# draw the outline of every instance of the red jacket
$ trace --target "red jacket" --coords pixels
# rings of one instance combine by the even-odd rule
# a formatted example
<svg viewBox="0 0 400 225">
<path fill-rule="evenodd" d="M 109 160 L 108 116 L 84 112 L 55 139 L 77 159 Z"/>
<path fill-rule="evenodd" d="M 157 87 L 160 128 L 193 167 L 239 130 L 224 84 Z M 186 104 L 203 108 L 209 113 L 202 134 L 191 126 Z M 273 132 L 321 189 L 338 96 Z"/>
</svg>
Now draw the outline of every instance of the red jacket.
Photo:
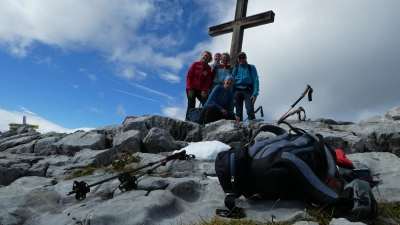
<svg viewBox="0 0 400 225">
<path fill-rule="evenodd" d="M 187 74 L 186 81 L 186 89 L 192 89 L 205 91 L 207 92 L 212 82 L 212 79 L 211 68 L 207 63 L 203 70 L 203 66 L 201 61 L 198 62 L 195 62 L 191 65 Z"/>
</svg>

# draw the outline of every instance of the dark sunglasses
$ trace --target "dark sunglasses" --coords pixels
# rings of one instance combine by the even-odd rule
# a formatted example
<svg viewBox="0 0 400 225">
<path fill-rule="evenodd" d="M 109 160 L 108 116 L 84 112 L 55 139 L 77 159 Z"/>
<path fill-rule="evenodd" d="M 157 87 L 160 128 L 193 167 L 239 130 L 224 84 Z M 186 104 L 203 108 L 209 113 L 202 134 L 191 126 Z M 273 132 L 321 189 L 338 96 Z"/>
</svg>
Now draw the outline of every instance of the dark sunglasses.
<svg viewBox="0 0 400 225">
<path fill-rule="evenodd" d="M 241 57 L 238 57 L 238 59 L 245 59 L 247 58 L 243 56 L 239 56 Z"/>
</svg>

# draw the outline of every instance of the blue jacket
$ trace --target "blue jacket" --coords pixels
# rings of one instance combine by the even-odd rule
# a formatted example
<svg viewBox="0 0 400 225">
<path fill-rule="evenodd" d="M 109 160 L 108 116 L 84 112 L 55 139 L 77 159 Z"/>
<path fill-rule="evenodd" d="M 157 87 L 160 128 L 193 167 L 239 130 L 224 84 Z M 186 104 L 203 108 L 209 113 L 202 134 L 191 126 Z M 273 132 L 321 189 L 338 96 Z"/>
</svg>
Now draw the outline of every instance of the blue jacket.
<svg viewBox="0 0 400 225">
<path fill-rule="evenodd" d="M 235 87 L 244 89 L 245 87 L 254 83 L 253 94 L 253 96 L 258 96 L 259 88 L 259 83 L 258 74 L 256 69 L 254 65 L 248 64 L 247 62 L 242 65 L 241 64 L 236 68 L 232 69 L 232 74 L 236 76 L 235 83 Z M 248 70 L 248 65 L 250 65 L 251 69 L 251 74 Z M 251 79 L 251 75 L 252 73 L 252 77 Z"/>
<path fill-rule="evenodd" d="M 224 82 L 224 80 L 229 73 L 231 73 L 231 69 L 230 65 L 226 65 L 220 64 L 217 68 L 216 72 L 215 73 L 215 77 L 213 81 L 213 84 L 216 85 L 222 85 Z"/>
<path fill-rule="evenodd" d="M 227 111 L 228 115 L 233 116 L 235 115 L 234 111 L 233 100 L 233 95 L 231 91 L 232 90 L 227 90 L 222 86 L 224 85 L 218 85 L 216 86 L 215 86 L 210 95 L 207 101 L 203 106 L 204 108 L 211 104 L 213 104 L 217 106 L 220 110 L 224 109 Z"/>
</svg>

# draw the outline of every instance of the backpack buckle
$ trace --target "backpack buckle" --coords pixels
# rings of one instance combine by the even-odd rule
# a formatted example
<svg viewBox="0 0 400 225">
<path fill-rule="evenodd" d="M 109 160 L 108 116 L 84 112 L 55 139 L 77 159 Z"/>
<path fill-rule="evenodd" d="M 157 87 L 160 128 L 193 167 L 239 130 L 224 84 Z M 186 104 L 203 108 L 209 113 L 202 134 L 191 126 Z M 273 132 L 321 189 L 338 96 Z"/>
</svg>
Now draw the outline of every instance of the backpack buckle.
<svg viewBox="0 0 400 225">
<path fill-rule="evenodd" d="M 225 198 L 224 203 L 228 210 L 224 209 L 217 209 L 216 212 L 217 215 L 222 217 L 231 218 L 243 218 L 245 215 L 243 208 L 239 207 L 237 207 L 235 203 L 236 197 L 236 191 L 232 190 L 228 190 L 225 194 Z"/>
<path fill-rule="evenodd" d="M 239 219 L 244 217 L 245 215 L 243 208 L 237 207 L 232 210 L 232 211 L 221 209 L 216 209 L 216 215 L 223 217 L 230 218 Z"/>
</svg>

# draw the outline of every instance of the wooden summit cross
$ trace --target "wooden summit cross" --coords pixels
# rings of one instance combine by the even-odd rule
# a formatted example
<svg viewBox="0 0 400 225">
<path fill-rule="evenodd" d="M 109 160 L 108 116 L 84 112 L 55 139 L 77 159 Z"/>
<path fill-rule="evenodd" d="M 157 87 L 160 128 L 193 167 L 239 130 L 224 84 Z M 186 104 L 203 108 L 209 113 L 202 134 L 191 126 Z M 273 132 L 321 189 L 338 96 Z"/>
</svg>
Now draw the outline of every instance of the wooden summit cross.
<svg viewBox="0 0 400 225">
<path fill-rule="evenodd" d="M 238 53 L 241 52 L 242 48 L 243 37 L 244 29 L 266 24 L 274 22 L 275 15 L 273 11 L 269 11 L 251 16 L 246 17 L 246 15 L 248 0 L 237 0 L 236 11 L 234 21 L 214 26 L 209 28 L 209 35 L 212 37 L 232 32 L 232 37 L 230 53 L 230 64 L 233 68 L 237 66 L 237 62 L 236 58 Z"/>
</svg>

